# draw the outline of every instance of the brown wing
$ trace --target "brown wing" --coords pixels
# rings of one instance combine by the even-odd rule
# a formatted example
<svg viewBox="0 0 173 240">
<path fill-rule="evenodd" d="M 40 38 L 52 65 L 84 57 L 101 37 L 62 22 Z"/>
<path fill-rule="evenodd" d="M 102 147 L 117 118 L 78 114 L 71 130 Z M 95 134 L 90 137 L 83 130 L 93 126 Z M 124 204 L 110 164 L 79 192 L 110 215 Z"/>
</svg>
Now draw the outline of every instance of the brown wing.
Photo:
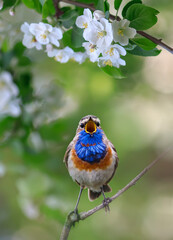
<svg viewBox="0 0 173 240">
<path fill-rule="evenodd" d="M 71 150 L 73 145 L 73 140 L 68 146 L 64 156 L 63 162 L 64 162 L 67 168 L 68 168 L 68 160 L 69 154 Z"/>
<path fill-rule="evenodd" d="M 110 144 L 113 151 L 115 152 L 116 160 L 114 167 L 114 170 L 112 175 L 109 179 L 105 184 L 108 184 L 110 182 L 113 177 L 115 173 L 116 169 L 118 166 L 119 159 L 115 148 L 113 144 L 109 141 Z"/>
</svg>

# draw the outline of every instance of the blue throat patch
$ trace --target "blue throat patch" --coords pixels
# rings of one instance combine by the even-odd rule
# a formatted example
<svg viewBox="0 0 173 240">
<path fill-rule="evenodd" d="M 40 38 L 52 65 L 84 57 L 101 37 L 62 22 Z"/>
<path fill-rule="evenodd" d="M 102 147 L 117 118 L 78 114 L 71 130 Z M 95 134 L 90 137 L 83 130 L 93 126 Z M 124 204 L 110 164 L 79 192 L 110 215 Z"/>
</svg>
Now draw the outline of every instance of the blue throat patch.
<svg viewBox="0 0 173 240">
<path fill-rule="evenodd" d="M 97 129 L 96 132 L 91 135 L 90 134 L 85 132 L 85 130 L 82 130 L 79 135 L 79 137 L 75 146 L 75 150 L 78 157 L 84 161 L 91 163 L 93 163 L 98 162 L 105 157 L 106 153 L 106 146 L 103 142 L 102 140 L 103 132 L 101 129 Z"/>
</svg>

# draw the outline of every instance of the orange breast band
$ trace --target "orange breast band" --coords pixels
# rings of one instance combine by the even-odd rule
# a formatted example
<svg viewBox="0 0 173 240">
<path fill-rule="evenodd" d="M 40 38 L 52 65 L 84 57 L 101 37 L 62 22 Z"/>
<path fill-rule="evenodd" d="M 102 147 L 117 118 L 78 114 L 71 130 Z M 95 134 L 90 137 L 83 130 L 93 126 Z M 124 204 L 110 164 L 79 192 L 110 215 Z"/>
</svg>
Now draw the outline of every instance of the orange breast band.
<svg viewBox="0 0 173 240">
<path fill-rule="evenodd" d="M 76 155 L 75 149 L 72 149 L 72 153 L 71 157 L 75 167 L 80 170 L 92 171 L 93 170 L 101 169 L 103 170 L 110 166 L 112 163 L 112 152 L 110 147 L 109 147 L 106 155 L 100 162 L 96 163 L 92 163 L 92 164 L 82 160 L 78 158 L 77 153 Z"/>
</svg>

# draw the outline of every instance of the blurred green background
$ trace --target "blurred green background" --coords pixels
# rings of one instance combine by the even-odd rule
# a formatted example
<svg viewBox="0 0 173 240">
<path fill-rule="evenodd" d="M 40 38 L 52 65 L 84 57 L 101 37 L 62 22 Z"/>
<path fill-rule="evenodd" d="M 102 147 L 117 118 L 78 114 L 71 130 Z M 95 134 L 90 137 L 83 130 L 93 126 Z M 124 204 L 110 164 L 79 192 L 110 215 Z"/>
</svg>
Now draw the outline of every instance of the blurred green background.
<svg viewBox="0 0 173 240">
<path fill-rule="evenodd" d="M 169 147 L 173 145 L 173 69 L 172 65 L 173 59 L 171 54 L 163 50 L 159 56 L 146 58 L 130 56 L 126 57 L 126 78 L 119 80 L 114 79 L 102 71 L 94 64 L 87 62 L 81 65 L 72 61 L 66 64 L 61 64 L 47 58 L 45 53 L 31 49 L 24 52 L 30 58 L 32 65 L 16 68 L 16 72 L 22 73 L 24 83 L 29 79 L 31 83 L 34 100 L 26 97 L 24 107 L 25 115 L 14 124 L 11 117 L 1 120 L 0 129 L 0 240 L 53 240 L 59 238 L 67 213 L 74 209 L 79 189 L 78 185 L 72 181 L 63 162 L 63 157 L 67 147 L 74 135 L 79 121 L 82 117 L 88 114 L 93 114 L 101 118 L 101 124 L 107 136 L 116 147 L 120 161 L 116 174 L 110 184 L 113 190 L 109 196 L 115 193 L 133 178 L 148 164 Z M 173 240 L 173 148 L 167 155 L 144 176 L 139 182 L 111 204 L 111 212 L 107 214 L 102 210 L 78 224 L 71 230 L 69 239 L 74 240 L 82 239 L 133 240 L 144 239 Z M 9 16 L 8 11 L 0 13 L 0 25 L 1 37 L 8 39 L 8 45 L 12 46 L 18 41 L 22 39 L 22 35 L 19 30 L 21 25 L 24 21 L 37 22 L 42 19 L 39 15 L 23 6 L 19 6 L 14 17 Z M 144 2 L 160 11 L 158 24 L 152 29 L 151 35 L 162 38 L 169 45 L 173 45 L 172 17 L 173 5 L 173 0 L 149 0 Z M 93 202 L 89 202 L 86 189 L 82 196 L 79 206 L 79 211 L 86 211 L 101 203 L 101 198 Z M 16 62 L 12 59 L 12 64 Z M 28 74 L 30 70 L 32 74 Z"/>
</svg>

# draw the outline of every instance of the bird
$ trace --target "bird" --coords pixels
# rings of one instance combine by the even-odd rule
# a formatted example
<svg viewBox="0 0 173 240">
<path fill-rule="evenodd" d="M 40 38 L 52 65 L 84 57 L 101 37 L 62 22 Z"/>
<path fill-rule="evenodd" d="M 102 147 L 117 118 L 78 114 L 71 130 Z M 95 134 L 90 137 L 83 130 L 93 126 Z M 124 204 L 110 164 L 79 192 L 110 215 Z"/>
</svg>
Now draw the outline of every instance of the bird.
<svg viewBox="0 0 173 240">
<path fill-rule="evenodd" d="M 113 177 L 118 166 L 119 159 L 116 150 L 114 146 L 111 142 L 106 136 L 104 132 L 101 127 L 99 118 L 93 115 L 87 115 L 80 120 L 76 132 L 75 136 L 68 146 L 64 157 L 64 161 L 69 173 L 72 178 L 80 187 L 80 189 L 76 205 L 73 213 L 78 213 L 78 206 L 81 195 L 84 188 L 88 188 L 88 197 L 90 201 L 94 201 L 96 199 L 102 194 L 104 199 L 103 202 L 106 211 L 110 211 L 109 207 L 110 199 L 105 197 L 105 192 L 111 192 L 111 188 L 108 184 Z"/>
</svg>

